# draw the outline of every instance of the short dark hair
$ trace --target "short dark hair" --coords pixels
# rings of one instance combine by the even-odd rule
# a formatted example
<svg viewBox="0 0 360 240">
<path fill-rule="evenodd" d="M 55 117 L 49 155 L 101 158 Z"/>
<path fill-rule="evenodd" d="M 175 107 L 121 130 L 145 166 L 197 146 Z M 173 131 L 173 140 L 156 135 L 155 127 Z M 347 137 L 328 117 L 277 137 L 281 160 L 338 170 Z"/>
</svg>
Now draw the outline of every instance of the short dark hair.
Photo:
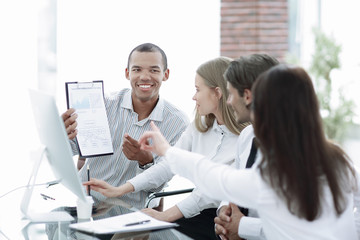
<svg viewBox="0 0 360 240">
<path fill-rule="evenodd" d="M 262 73 L 274 66 L 279 64 L 279 61 L 277 59 L 266 54 L 251 54 L 253 55 L 245 56 L 241 57 L 232 61 L 227 69 L 224 74 L 225 79 L 230 82 L 233 87 L 236 88 L 240 96 L 242 97 L 245 89 L 251 90 L 253 84 L 258 76 Z"/>
<path fill-rule="evenodd" d="M 161 48 L 154 44 L 150 43 L 144 43 L 140 45 L 139 45 L 132 50 L 129 55 L 128 58 L 127 68 L 129 69 L 129 65 L 131 57 L 134 51 L 143 52 L 160 52 L 162 56 L 162 60 L 164 69 L 164 72 L 167 68 L 167 57 L 165 53 Z"/>
</svg>

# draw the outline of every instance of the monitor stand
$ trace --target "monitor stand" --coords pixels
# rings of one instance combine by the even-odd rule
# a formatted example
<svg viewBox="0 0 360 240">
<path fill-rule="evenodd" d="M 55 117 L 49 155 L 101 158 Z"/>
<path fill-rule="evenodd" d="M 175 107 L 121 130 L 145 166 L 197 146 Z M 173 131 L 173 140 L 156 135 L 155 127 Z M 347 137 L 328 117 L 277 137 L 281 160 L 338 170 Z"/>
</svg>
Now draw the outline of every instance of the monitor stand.
<svg viewBox="0 0 360 240">
<path fill-rule="evenodd" d="M 34 223 L 38 223 L 61 222 L 69 222 L 75 219 L 70 215 L 70 214 L 64 211 L 56 211 L 44 213 L 37 213 L 29 212 L 29 206 L 34 186 L 35 186 L 37 174 L 42 160 L 46 152 L 46 146 L 41 146 L 39 150 L 31 153 L 31 158 L 34 162 L 34 166 L 22 200 L 20 207 L 22 212 L 25 216 L 25 218 Z"/>
</svg>

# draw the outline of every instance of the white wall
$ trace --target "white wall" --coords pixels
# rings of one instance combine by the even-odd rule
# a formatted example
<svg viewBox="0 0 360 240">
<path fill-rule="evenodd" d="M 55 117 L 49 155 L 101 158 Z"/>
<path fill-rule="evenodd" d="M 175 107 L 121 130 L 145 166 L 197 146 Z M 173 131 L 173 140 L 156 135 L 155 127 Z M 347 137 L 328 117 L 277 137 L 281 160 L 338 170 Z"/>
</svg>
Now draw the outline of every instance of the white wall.
<svg viewBox="0 0 360 240">
<path fill-rule="evenodd" d="M 200 0 L 196 1 L 188 0 L 177 1 L 159 0 L 150 1 L 142 0 L 123 1 L 111 0 L 81 0 L 77 1 L 69 0 L 61 0 L 58 5 L 58 64 L 59 90 L 58 95 L 61 99 L 64 95 L 63 81 L 89 81 L 97 79 L 104 79 L 106 92 L 118 90 L 124 87 L 130 87 L 124 76 L 128 55 L 135 46 L 145 42 L 151 42 L 160 46 L 167 54 L 170 73 L 170 79 L 162 85 L 161 95 L 184 110 L 192 118 L 194 104 L 191 98 L 195 92 L 194 83 L 195 70 L 202 63 L 219 55 L 220 41 L 220 0 Z"/>
<path fill-rule="evenodd" d="M 79 81 L 104 80 L 106 93 L 130 86 L 124 75 L 128 54 L 138 44 L 151 41 L 164 49 L 167 54 L 170 71 L 170 79 L 162 85 L 161 95 L 182 109 L 192 118 L 194 104 L 191 99 L 195 91 L 194 86 L 195 69 L 202 63 L 219 55 L 220 27 L 220 0 L 183 0 L 179 1 L 157 0 L 133 0 L 129 1 L 107 0 L 58 0 L 57 63 L 58 70 L 56 96 L 60 112 L 65 110 L 65 98 L 64 81 Z M 10 190 L 27 183 L 32 167 L 32 163 L 29 158 L 29 151 L 40 146 L 34 124 L 27 88 L 38 88 L 37 56 L 38 32 L 38 17 L 39 6 L 46 4 L 46 0 L 31 1 L 23 0 L 13 0 L 11 1 L 0 1 L 0 78 L 3 85 L 0 89 L 1 131 L 2 139 L 0 161 L 0 195 Z M 7 197 L 0 199 L 0 204 L 6 201 Z M 0 229 L 5 220 L 0 219 Z M 39 182 L 45 177 L 40 176 Z"/>
<path fill-rule="evenodd" d="M 36 134 L 30 126 L 32 125 L 32 116 L 30 111 L 29 100 L 26 88 L 36 86 L 37 70 L 37 19 L 36 4 L 30 1 L 18 0 L 13 1 L 0 1 L 0 27 L 1 31 L 0 48 L 0 77 L 2 86 L 0 88 L 0 107 L 1 111 L 0 124 L 1 143 L 0 152 L 0 195 L 6 190 L 11 189 L 23 182 L 24 176 L 29 170 L 28 151 L 34 144 L 33 136 Z"/>
</svg>

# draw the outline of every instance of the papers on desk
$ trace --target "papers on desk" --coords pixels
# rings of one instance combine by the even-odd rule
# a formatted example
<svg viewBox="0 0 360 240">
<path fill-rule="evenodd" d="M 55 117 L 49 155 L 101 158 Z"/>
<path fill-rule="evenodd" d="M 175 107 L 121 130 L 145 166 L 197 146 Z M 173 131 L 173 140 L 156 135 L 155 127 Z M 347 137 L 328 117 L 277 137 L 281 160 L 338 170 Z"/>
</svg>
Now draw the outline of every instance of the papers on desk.
<svg viewBox="0 0 360 240">
<path fill-rule="evenodd" d="M 160 221 L 153 218 L 139 211 L 130 213 L 104 219 L 80 223 L 70 224 L 70 228 L 94 234 L 106 234 L 117 233 L 136 232 L 154 230 L 174 227 L 178 224 Z"/>
<path fill-rule="evenodd" d="M 77 120 L 78 125 L 77 127 L 78 133 L 76 137 L 79 149 L 80 156 L 85 157 L 91 157 L 103 155 L 113 154 L 113 149 L 110 131 L 104 102 L 103 83 L 102 81 L 96 81 L 92 82 L 84 82 L 80 83 L 76 82 L 66 82 L 66 89 L 67 107 L 75 109 L 78 116 Z"/>
</svg>

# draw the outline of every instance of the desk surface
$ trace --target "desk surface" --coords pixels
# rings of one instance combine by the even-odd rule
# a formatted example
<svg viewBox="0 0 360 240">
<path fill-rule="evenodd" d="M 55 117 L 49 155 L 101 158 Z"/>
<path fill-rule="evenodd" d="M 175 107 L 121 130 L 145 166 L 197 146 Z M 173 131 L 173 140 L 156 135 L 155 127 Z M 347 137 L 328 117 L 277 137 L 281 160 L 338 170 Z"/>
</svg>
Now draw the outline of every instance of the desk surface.
<svg viewBox="0 0 360 240">
<path fill-rule="evenodd" d="M 21 191 L 4 198 L 0 199 L 0 240 L 10 240 L 14 239 L 18 240 L 25 239 L 48 240 L 67 239 L 102 240 L 109 239 L 113 240 L 122 239 L 174 239 L 190 239 L 190 238 L 174 229 L 169 229 L 147 232 L 120 234 L 96 235 L 91 235 L 68 228 L 71 223 L 79 222 L 74 214 L 75 219 L 73 222 L 57 223 L 32 223 L 25 219 L 23 219 L 23 216 L 20 211 L 20 204 L 22 197 Z M 132 211 L 123 205 L 119 205 L 116 201 L 96 202 L 97 210 L 92 216 L 92 219 L 95 220 L 132 212 Z M 37 207 L 40 205 L 43 209 L 47 209 L 46 206 L 49 202 L 49 200 L 39 199 L 35 199 L 38 203 Z M 67 210 L 69 209 L 63 207 L 56 207 L 50 211 Z"/>
</svg>

